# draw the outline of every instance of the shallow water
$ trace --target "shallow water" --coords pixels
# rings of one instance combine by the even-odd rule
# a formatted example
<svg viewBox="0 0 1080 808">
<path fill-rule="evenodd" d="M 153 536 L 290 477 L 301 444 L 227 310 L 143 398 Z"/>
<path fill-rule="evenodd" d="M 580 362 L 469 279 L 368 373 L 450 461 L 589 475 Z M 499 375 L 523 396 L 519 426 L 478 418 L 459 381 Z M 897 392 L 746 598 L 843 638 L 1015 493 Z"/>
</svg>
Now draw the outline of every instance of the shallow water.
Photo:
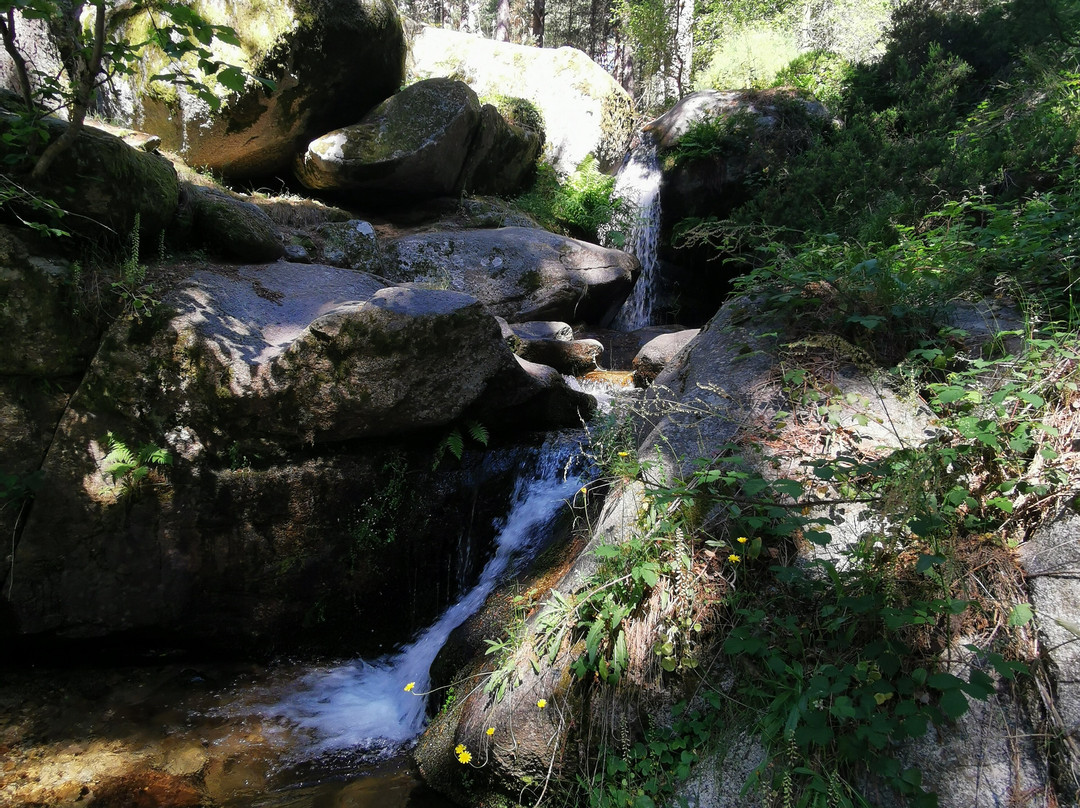
<svg viewBox="0 0 1080 808">
<path fill-rule="evenodd" d="M 0 669 L 0 806 L 93 804 L 122 806 L 142 804 L 161 806 L 193 806 L 207 803 L 235 808 L 337 808 L 367 806 L 442 808 L 451 805 L 421 783 L 408 753 L 424 725 L 428 669 L 452 630 L 476 611 L 504 576 L 532 558 L 550 536 L 550 525 L 583 482 L 572 470 L 580 454 L 576 442 L 546 447 L 521 475 L 506 516 L 497 526 L 496 548 L 475 585 L 430 626 L 400 650 L 373 660 L 336 660 L 324 664 L 280 662 L 271 666 L 160 661 L 132 667 L 84 666 L 74 657 L 68 667 Z"/>
</svg>

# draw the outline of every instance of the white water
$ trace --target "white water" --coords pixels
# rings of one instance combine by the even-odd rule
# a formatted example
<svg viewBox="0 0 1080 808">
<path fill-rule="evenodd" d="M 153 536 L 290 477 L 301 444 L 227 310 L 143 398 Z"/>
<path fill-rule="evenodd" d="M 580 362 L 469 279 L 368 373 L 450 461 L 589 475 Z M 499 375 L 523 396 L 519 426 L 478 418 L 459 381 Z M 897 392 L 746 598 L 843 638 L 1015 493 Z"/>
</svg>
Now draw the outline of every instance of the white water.
<svg viewBox="0 0 1080 808">
<path fill-rule="evenodd" d="M 636 211 L 630 233 L 624 249 L 639 259 L 642 270 L 630 295 L 615 318 L 612 328 L 622 331 L 632 331 L 652 324 L 653 302 L 659 290 L 659 276 L 657 256 L 661 213 L 659 192 L 661 175 L 656 145 L 648 135 L 643 135 L 641 144 L 631 154 L 629 161 L 622 167 L 616 179 L 615 193 L 634 206 Z"/>
<path fill-rule="evenodd" d="M 518 479 L 509 513 L 497 533 L 495 553 L 484 569 L 477 584 L 403 650 L 372 661 L 358 660 L 310 671 L 294 684 L 294 691 L 273 704 L 263 704 L 259 709 L 262 718 L 286 722 L 292 734 L 299 730 L 310 740 L 304 748 L 293 748 L 292 757 L 297 760 L 311 759 L 329 752 L 358 749 L 368 751 L 391 750 L 413 739 L 423 728 L 430 666 L 451 632 L 481 606 L 503 575 L 539 545 L 556 514 L 581 486 L 582 480 L 567 471 L 574 459 L 565 443 L 558 452 L 545 445 L 534 473 Z M 403 690 L 410 681 L 415 683 L 412 693 Z"/>
</svg>

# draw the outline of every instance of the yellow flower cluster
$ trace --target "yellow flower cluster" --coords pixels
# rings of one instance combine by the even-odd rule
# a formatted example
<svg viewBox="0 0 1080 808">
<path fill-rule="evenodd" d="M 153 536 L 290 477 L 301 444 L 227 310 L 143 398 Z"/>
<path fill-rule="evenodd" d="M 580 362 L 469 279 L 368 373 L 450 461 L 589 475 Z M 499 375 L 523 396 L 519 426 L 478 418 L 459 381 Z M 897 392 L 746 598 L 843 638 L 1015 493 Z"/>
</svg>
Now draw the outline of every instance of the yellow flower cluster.
<svg viewBox="0 0 1080 808">
<path fill-rule="evenodd" d="M 464 744 L 459 744 L 454 751 L 460 763 L 465 764 L 471 763 L 472 755 L 467 749 Z"/>
</svg>

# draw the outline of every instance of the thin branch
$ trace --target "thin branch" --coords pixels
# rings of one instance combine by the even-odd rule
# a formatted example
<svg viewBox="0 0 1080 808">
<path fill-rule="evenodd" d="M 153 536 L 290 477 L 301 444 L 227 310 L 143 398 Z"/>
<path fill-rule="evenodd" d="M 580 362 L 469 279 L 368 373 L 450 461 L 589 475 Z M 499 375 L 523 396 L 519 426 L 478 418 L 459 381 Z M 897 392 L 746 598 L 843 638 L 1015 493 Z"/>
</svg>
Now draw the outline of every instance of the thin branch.
<svg viewBox="0 0 1080 808">
<path fill-rule="evenodd" d="M 33 97 L 26 61 L 18 47 L 15 38 L 15 27 L 14 6 L 8 10 L 6 18 L 0 17 L 0 35 L 3 39 L 4 47 L 14 65 L 19 84 L 23 102 L 28 110 L 32 110 L 34 106 Z"/>
</svg>

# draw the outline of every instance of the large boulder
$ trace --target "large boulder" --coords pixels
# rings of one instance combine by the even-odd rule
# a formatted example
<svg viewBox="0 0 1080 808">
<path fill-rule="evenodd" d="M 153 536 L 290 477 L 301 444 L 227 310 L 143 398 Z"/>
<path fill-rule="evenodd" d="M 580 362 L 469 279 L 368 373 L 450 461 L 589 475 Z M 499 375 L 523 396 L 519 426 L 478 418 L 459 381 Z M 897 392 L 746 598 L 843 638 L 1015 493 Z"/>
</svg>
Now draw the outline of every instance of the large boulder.
<svg viewBox="0 0 1080 808">
<path fill-rule="evenodd" d="M 611 76 L 581 51 L 566 47 L 555 49 L 530 47 L 494 41 L 447 29 L 424 27 L 414 37 L 409 56 L 409 80 L 447 76 L 467 82 L 480 97 L 509 96 L 526 99 L 537 107 L 544 117 L 546 136 L 544 155 L 562 174 L 569 174 L 589 155 L 595 156 L 604 168 L 615 165 L 623 156 L 633 131 L 633 106 L 629 96 Z"/>
<path fill-rule="evenodd" d="M 463 190 L 502 193 L 516 190 L 532 168 L 540 147 L 540 134 L 508 124 L 492 105 L 481 106 L 476 94 L 463 82 L 442 78 L 434 78 L 411 85 L 367 114 L 359 123 L 330 132 L 313 141 L 296 163 L 295 174 L 310 189 L 354 192 L 363 196 L 410 198 L 454 195 Z"/>
<path fill-rule="evenodd" d="M 101 240 L 126 241 L 137 222 L 148 243 L 156 243 L 159 236 L 172 225 L 179 204 L 179 183 L 175 169 L 164 157 L 133 148 L 118 137 L 87 126 L 69 148 L 58 155 L 37 187 L 27 178 L 22 180 L 39 197 L 55 203 L 65 214 L 54 225 Z M 44 118 L 42 124 L 49 143 L 58 139 L 67 128 L 67 123 L 55 118 Z M 0 136 L 12 133 L 19 123 L 17 116 L 0 111 Z M 16 136 L 14 149 L 10 145 L 0 145 L 0 155 L 25 160 L 25 150 L 19 145 L 22 141 Z M 23 218 L 38 220 L 49 215 L 40 205 L 31 204 L 24 208 Z M 18 196 L 9 203 L 16 208 L 25 205 L 25 197 Z M 27 171 L 32 167 L 24 162 Z"/>
<path fill-rule="evenodd" d="M 629 254 L 533 228 L 509 227 L 491 230 L 428 232 L 405 236 L 386 244 L 387 270 L 392 277 L 465 292 L 478 298 L 491 312 L 511 322 L 538 320 L 583 321 L 603 324 L 610 322 L 628 293 L 641 265 Z"/>
<path fill-rule="evenodd" d="M 287 171 L 294 157 L 314 135 L 358 120 L 366 111 L 396 91 L 403 79 L 405 48 L 403 29 L 395 5 L 389 0 L 281 0 L 258 4 L 224 4 L 200 0 L 190 5 L 209 22 L 234 28 L 241 46 L 235 47 L 216 41 L 211 45 L 215 57 L 275 83 L 274 90 L 252 80 L 237 94 L 210 78 L 204 81 L 222 102 L 216 112 L 181 86 L 148 81 L 147 77 L 169 67 L 161 54 L 148 50 L 141 70 L 113 79 L 114 92 L 102 97 L 105 115 L 161 137 L 163 147 L 180 154 L 191 166 L 203 166 L 231 177 L 265 176 Z M 113 13 L 109 25 L 115 35 L 142 42 L 149 27 L 148 10 L 125 6 Z M 202 75 L 195 64 L 188 66 L 198 81 Z"/>
<path fill-rule="evenodd" d="M 85 636 L 157 628 L 228 642 L 246 637 L 271 638 L 300 630 L 318 612 L 331 628 L 353 622 L 328 618 L 361 603 L 368 619 L 383 610 L 393 581 L 405 592 L 414 573 L 435 581 L 452 554 L 462 552 L 458 532 L 437 530 L 470 509 L 427 505 L 425 476 L 406 475 L 417 496 L 386 509 L 386 469 L 396 446 L 409 455 L 409 466 L 430 470 L 433 446 L 461 418 L 540 429 L 579 423 L 592 400 L 569 389 L 553 369 L 521 364 L 505 343 L 496 320 L 474 298 L 458 292 L 386 285 L 366 273 L 333 267 L 282 263 L 199 271 L 168 294 L 154 316 L 139 323 L 121 318 L 112 325 L 61 420 L 43 463 L 43 485 L 15 551 L 16 574 L 4 586 L 19 632 Z M 396 641 L 434 616 L 456 592 L 443 588 L 420 594 L 396 625 Z M 29 448 L 37 444 L 33 430 L 13 411 Z M 339 450 L 363 439 L 369 450 L 356 455 Z M 135 455 L 124 469 L 111 469 L 125 450 Z M 410 540 L 394 545 L 395 530 Z"/>
</svg>

